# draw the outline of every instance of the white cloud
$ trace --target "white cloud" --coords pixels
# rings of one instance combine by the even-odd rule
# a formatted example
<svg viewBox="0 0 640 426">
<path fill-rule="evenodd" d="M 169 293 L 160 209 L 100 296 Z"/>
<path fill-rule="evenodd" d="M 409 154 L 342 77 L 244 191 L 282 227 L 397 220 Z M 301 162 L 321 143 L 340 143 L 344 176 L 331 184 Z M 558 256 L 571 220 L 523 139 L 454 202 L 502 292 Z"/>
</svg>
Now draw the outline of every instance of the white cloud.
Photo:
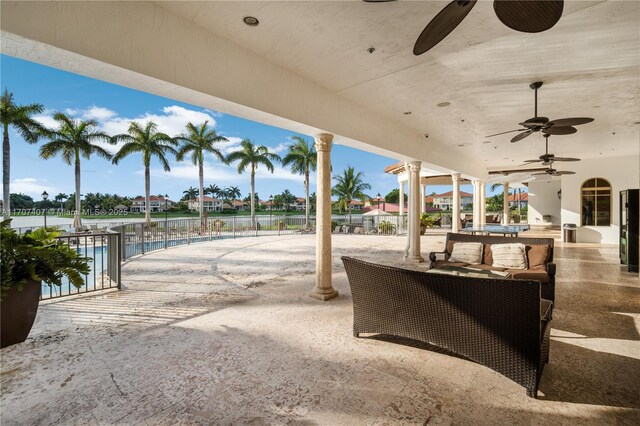
<svg viewBox="0 0 640 426">
<path fill-rule="evenodd" d="M 237 150 L 240 146 L 243 139 L 239 137 L 225 136 L 228 140 L 228 142 L 220 142 L 215 145 L 221 150 L 221 151 L 225 156 L 232 152 Z"/>
<path fill-rule="evenodd" d="M 31 196 L 35 199 L 39 200 L 43 191 L 46 191 L 50 194 L 54 194 L 58 192 L 58 189 L 54 187 L 47 184 L 46 181 L 41 180 L 34 178 L 29 177 L 25 178 L 21 178 L 15 179 L 11 181 L 11 193 L 21 193 L 26 194 Z"/>
<path fill-rule="evenodd" d="M 292 145 L 289 143 L 281 143 L 275 147 L 271 148 L 270 147 L 270 152 L 277 154 L 280 154 L 287 150 Z"/>
<path fill-rule="evenodd" d="M 99 107 L 94 105 L 93 106 L 83 111 L 79 112 L 82 118 L 87 119 L 93 119 L 99 121 L 105 121 L 114 117 L 118 115 L 116 112 L 103 107 Z"/>
</svg>

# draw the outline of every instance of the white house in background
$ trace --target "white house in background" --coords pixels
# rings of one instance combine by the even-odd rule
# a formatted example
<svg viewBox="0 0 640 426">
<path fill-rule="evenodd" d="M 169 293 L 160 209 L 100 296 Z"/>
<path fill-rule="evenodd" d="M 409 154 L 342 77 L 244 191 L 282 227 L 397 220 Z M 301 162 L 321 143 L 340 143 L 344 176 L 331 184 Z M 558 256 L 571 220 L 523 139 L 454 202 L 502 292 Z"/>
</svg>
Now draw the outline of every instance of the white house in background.
<svg viewBox="0 0 640 426">
<path fill-rule="evenodd" d="M 249 202 L 247 202 L 240 200 L 234 200 L 232 201 L 233 207 L 236 211 L 244 211 L 248 209 L 249 207 Z"/>
<path fill-rule="evenodd" d="M 203 205 L 204 211 L 210 212 L 223 211 L 223 200 L 207 196 L 203 196 Z M 195 211 L 199 210 L 199 197 L 188 201 L 188 208 Z"/>
<path fill-rule="evenodd" d="M 158 196 L 150 196 L 150 212 L 161 212 L 174 206 L 175 202 L 167 198 Z M 145 205 L 145 197 L 139 197 L 132 200 L 132 204 L 130 208 L 130 212 L 146 212 Z"/>
<path fill-rule="evenodd" d="M 511 194 L 508 199 L 508 202 L 510 207 L 517 207 L 518 205 L 518 200 L 520 200 L 520 207 L 525 209 L 528 205 L 528 193 L 526 192 L 522 192 L 519 194 L 516 192 L 515 194 Z"/>
<path fill-rule="evenodd" d="M 305 210 L 306 202 L 305 198 L 301 197 L 296 197 L 293 203 L 291 203 L 289 207 L 291 211 L 292 210 L 303 211 Z"/>
<path fill-rule="evenodd" d="M 439 194 L 433 196 L 433 207 L 443 210 L 452 210 L 453 202 L 453 190 L 445 193 Z M 462 208 L 465 209 L 469 205 L 473 203 L 473 194 L 468 193 L 460 190 Z"/>
<path fill-rule="evenodd" d="M 352 200 L 350 203 L 349 207 L 353 210 L 361 210 L 365 207 L 365 203 L 359 200 Z"/>
</svg>

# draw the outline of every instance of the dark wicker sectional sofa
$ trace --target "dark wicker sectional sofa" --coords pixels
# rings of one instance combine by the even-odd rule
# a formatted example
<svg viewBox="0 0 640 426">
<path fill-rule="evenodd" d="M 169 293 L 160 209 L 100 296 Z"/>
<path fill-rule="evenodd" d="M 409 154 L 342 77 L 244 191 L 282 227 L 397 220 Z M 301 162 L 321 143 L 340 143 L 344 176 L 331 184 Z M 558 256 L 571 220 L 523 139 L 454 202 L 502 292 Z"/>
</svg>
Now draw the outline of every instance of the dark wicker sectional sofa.
<svg viewBox="0 0 640 426">
<path fill-rule="evenodd" d="M 548 362 L 550 325 L 553 303 L 541 298 L 541 286 L 540 281 L 461 277 L 417 271 L 370 263 L 347 257 L 342 257 L 352 292 L 354 312 L 353 334 L 357 337 L 362 333 L 373 333 L 397 336 L 428 343 L 451 351 L 496 371 L 525 387 L 529 396 L 536 397 L 539 383 L 544 366 Z"/>
<path fill-rule="evenodd" d="M 530 261 L 529 268 L 522 270 L 506 270 L 512 274 L 512 279 L 536 280 L 541 282 L 542 297 L 548 300 L 555 301 L 555 282 L 556 266 L 553 262 L 554 238 L 533 238 L 474 235 L 455 233 L 448 233 L 445 245 L 445 250 L 441 252 L 431 252 L 429 258 L 431 262 L 430 268 L 437 268 L 448 265 L 467 266 L 490 270 L 494 269 L 504 271 L 504 268 L 492 268 L 490 258 L 491 254 L 490 250 L 491 244 L 521 243 L 525 245 L 527 256 Z M 448 261 L 455 242 L 480 242 L 484 244 L 484 253 L 482 265 L 474 265 L 454 263 Z M 540 249 L 544 246 L 548 247 L 546 258 L 540 257 Z M 534 255 L 537 255 L 538 259 L 533 261 Z"/>
</svg>

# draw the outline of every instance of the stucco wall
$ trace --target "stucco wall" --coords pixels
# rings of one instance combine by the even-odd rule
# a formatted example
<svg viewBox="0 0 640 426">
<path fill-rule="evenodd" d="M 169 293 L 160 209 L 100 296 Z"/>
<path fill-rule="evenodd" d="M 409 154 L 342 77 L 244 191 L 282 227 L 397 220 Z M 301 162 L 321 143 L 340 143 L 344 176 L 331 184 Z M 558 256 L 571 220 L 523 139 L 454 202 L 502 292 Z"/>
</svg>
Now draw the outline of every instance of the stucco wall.
<svg viewBox="0 0 640 426">
<path fill-rule="evenodd" d="M 611 183 L 612 189 L 612 225 L 607 227 L 592 226 L 580 227 L 577 231 L 577 242 L 618 243 L 619 231 L 619 191 L 632 188 L 638 188 L 640 180 L 640 158 L 636 156 L 628 156 L 624 157 L 613 157 L 589 159 L 576 163 L 571 163 L 567 169 L 575 171 L 576 175 L 564 175 L 561 180 L 562 196 L 562 210 L 561 215 L 562 223 L 571 223 L 580 224 L 581 203 L 580 198 L 580 187 L 588 179 L 596 177 L 607 179 Z"/>
<path fill-rule="evenodd" d="M 528 222 L 533 225 L 541 225 L 545 224 L 560 225 L 561 221 L 561 201 L 558 197 L 557 193 L 561 188 L 561 184 L 560 180 L 551 180 L 547 181 L 538 181 L 530 182 L 528 188 Z M 550 215 L 552 219 L 546 223 L 543 219 L 543 215 Z"/>
</svg>

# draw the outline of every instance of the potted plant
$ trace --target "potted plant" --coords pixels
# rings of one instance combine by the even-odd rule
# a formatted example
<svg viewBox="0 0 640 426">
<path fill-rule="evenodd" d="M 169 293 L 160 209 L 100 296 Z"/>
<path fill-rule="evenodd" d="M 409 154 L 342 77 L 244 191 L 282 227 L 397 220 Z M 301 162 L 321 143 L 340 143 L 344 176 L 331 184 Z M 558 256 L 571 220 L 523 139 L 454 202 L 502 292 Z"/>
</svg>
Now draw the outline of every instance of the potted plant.
<svg viewBox="0 0 640 426">
<path fill-rule="evenodd" d="M 513 223 L 520 223 L 521 216 L 520 215 L 518 211 L 514 209 L 514 210 L 511 211 L 510 215 Z"/>
<path fill-rule="evenodd" d="M 279 231 L 283 231 L 285 228 L 285 222 L 283 221 L 279 221 L 278 224 L 278 229 Z"/>
<path fill-rule="evenodd" d="M 429 215 L 425 212 L 421 214 L 420 219 L 420 234 L 423 235 L 425 234 L 427 228 L 432 228 L 434 225 L 434 219 L 428 216 Z"/>
<path fill-rule="evenodd" d="M 395 225 L 389 221 L 381 221 L 378 225 L 378 233 L 381 234 L 388 235 L 393 234 L 395 229 Z"/>
<path fill-rule="evenodd" d="M 72 285 L 79 288 L 84 284 L 82 276 L 88 274 L 90 270 L 87 259 L 78 257 L 77 252 L 56 238 L 60 234 L 57 231 L 43 228 L 20 235 L 10 227 L 10 219 L 0 222 L 0 260 L 2 265 L 0 294 L 1 326 L 1 347 L 23 342 L 27 337 L 32 327 L 37 311 L 42 283 L 61 286 L 63 277 L 67 277 Z"/>
</svg>

